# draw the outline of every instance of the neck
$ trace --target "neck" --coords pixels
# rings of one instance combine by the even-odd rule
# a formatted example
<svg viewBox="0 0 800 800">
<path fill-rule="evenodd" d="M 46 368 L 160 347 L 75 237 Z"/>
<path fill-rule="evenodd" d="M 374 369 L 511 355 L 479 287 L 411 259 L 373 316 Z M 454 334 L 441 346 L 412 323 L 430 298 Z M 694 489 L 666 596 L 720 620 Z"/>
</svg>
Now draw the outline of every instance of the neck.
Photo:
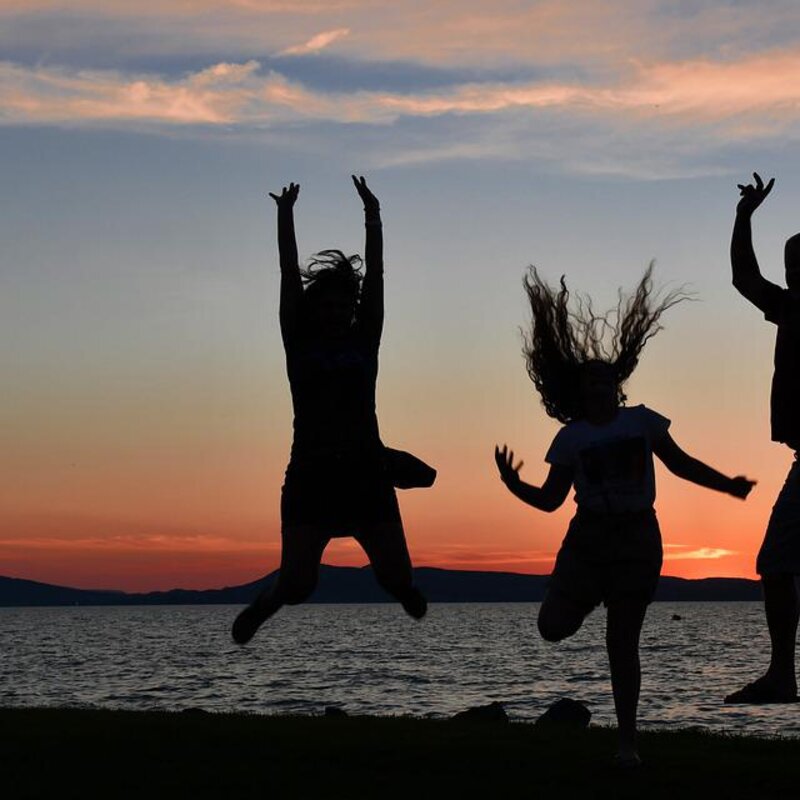
<svg viewBox="0 0 800 800">
<path fill-rule="evenodd" d="M 585 419 L 591 424 L 596 425 L 603 425 L 611 422 L 616 418 L 619 408 L 616 406 L 600 409 L 593 409 L 585 415 Z"/>
</svg>

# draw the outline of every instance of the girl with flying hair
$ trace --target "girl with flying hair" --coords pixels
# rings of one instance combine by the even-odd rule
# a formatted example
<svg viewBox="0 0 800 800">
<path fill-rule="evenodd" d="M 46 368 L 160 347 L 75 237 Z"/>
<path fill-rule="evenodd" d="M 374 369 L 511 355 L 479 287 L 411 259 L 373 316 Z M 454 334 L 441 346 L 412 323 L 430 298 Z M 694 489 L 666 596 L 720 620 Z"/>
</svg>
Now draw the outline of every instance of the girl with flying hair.
<svg viewBox="0 0 800 800">
<path fill-rule="evenodd" d="M 519 472 L 522 465 L 506 445 L 494 449 L 501 480 L 516 497 L 539 510 L 553 512 L 562 505 L 573 486 L 577 508 L 559 552 L 538 618 L 539 633 L 547 641 L 558 642 L 576 633 L 589 613 L 602 602 L 607 608 L 606 640 L 620 744 L 615 759 L 619 766 L 637 766 L 640 762 L 636 746 L 636 717 L 640 687 L 639 638 L 648 604 L 654 596 L 662 562 L 661 536 L 653 505 L 655 498 L 654 453 L 675 476 L 744 500 L 755 483 L 744 477 L 729 478 L 682 451 L 668 432 L 670 420 L 643 405 L 627 406 L 624 385 L 635 369 L 646 342 L 659 331 L 663 312 L 687 297 L 681 291 L 653 296 L 652 263 L 629 298 L 620 293 L 617 309 L 602 316 L 595 313 L 589 298 L 579 298 L 573 305 L 563 276 L 556 290 L 531 267 L 524 281 L 533 320 L 523 348 L 528 374 L 540 395 L 546 413 L 563 424 L 545 456 L 550 472 L 541 488 L 522 481 Z"/>
<path fill-rule="evenodd" d="M 366 552 L 378 582 L 400 602 L 407 613 L 418 620 L 426 614 L 426 600 L 413 583 L 412 568 L 394 488 L 432 485 L 436 471 L 409 454 L 386 448 L 380 439 L 375 403 L 378 355 L 383 323 L 383 238 L 379 202 L 362 178 L 351 177 L 364 206 L 366 235 L 363 277 L 360 271 L 360 258 L 334 250 L 320 251 L 305 270 L 299 267 L 293 212 L 300 186 L 292 183 L 278 195 L 270 194 L 277 204 L 279 257 L 281 273 L 279 317 L 294 411 L 293 442 L 281 497 L 281 564 L 275 585 L 266 587 L 235 619 L 231 635 L 239 645 L 249 641 L 261 625 L 285 604 L 299 604 L 309 597 L 316 586 L 322 553 L 332 537 L 353 536 Z"/>
</svg>

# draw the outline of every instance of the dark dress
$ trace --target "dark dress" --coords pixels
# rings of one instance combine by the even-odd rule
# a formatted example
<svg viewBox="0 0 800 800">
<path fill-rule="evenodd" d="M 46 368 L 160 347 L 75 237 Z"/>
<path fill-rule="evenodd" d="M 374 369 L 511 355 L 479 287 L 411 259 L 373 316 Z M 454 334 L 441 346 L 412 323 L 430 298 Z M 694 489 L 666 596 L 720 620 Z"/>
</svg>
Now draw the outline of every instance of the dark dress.
<svg viewBox="0 0 800 800">
<path fill-rule="evenodd" d="M 293 443 L 281 497 L 281 512 L 283 525 L 311 524 L 325 527 L 329 535 L 351 535 L 367 525 L 401 521 L 396 495 L 387 471 L 383 445 L 380 438 L 375 407 L 379 341 L 356 323 L 345 338 L 334 342 L 314 341 L 301 336 L 286 346 L 287 368 L 294 408 Z"/>
</svg>

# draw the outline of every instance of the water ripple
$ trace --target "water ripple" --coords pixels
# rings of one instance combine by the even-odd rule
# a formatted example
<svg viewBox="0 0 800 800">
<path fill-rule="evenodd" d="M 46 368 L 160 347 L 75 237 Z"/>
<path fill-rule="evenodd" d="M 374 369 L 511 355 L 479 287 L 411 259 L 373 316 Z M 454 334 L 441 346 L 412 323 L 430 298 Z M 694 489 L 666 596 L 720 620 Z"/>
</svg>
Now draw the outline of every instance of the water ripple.
<svg viewBox="0 0 800 800">
<path fill-rule="evenodd" d="M 614 720 L 604 643 L 604 618 L 598 610 L 575 637 L 554 647 L 535 635 L 536 604 L 457 604 L 434 606 L 425 621 L 417 625 L 392 605 L 308 606 L 285 609 L 271 621 L 250 645 L 239 649 L 229 641 L 229 627 L 237 609 L 230 606 L 0 609 L 0 703 L 7 706 L 35 705 L 276 713 L 320 713 L 329 704 L 353 713 L 443 717 L 473 705 L 500 700 L 514 719 L 533 719 L 557 698 L 568 695 L 589 704 L 596 723 L 609 724 Z M 800 735 L 800 706 L 725 707 L 720 698 L 763 669 L 769 648 L 760 603 L 660 604 L 651 607 L 642 636 L 643 681 L 640 714 L 643 727 L 691 727 L 769 735 Z M 671 619 L 678 610 L 682 620 Z"/>
</svg>

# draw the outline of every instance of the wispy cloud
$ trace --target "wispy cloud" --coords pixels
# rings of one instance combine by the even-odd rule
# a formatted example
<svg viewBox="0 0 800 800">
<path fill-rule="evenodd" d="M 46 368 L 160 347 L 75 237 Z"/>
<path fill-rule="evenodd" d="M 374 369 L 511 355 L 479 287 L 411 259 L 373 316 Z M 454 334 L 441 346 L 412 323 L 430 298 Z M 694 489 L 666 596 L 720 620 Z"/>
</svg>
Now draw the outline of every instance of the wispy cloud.
<svg viewBox="0 0 800 800">
<path fill-rule="evenodd" d="M 118 73 L 47 68 L 26 68 L 7 63 L 0 64 L 0 121 L 5 124 L 26 122 L 78 124 L 85 123 L 104 124 L 143 120 L 164 125 L 217 125 L 231 123 L 241 116 L 247 97 L 242 95 L 242 82 L 259 68 L 256 62 L 244 64 L 218 64 L 193 74 L 178 82 L 169 82 L 153 76 L 125 76 Z"/>
<path fill-rule="evenodd" d="M 30 534 L 23 537 L 12 535 L 0 536 L 0 554 L 14 552 L 76 553 L 80 552 L 105 553 L 144 553 L 150 555 L 157 553 L 189 553 L 204 554 L 211 553 L 273 555 L 279 552 L 279 545 L 275 542 L 258 541 L 216 533 L 184 532 L 154 527 L 150 530 L 139 532 L 116 532 L 114 524 L 109 524 L 108 530 L 87 535 L 77 534 Z"/>
<path fill-rule="evenodd" d="M 450 115 L 495 115 L 521 110 L 551 110 L 588 119 L 602 119 L 612 124 L 623 118 L 627 125 L 654 120 L 677 127 L 727 122 L 726 134 L 748 139 L 771 134 L 800 121 L 800 49 L 763 55 L 737 62 L 697 61 L 636 66 L 630 78 L 602 85 L 551 81 L 467 83 L 436 91 L 412 93 L 365 91 L 348 93 L 315 91 L 274 71 L 261 72 L 259 62 L 220 63 L 173 80 L 157 75 L 129 75 L 112 71 L 88 71 L 48 67 L 28 67 L 7 62 L 0 64 L 0 106 L 4 123 L 46 122 L 99 123 L 136 118 L 169 125 L 218 124 L 258 124 L 305 120 L 383 124 L 403 118 L 432 118 Z"/>
<path fill-rule="evenodd" d="M 685 545 L 670 545 L 668 544 L 664 546 L 665 551 L 664 560 L 715 560 L 740 554 L 736 551 L 722 548 L 704 547 L 693 549 Z"/>
<path fill-rule="evenodd" d="M 304 55 L 317 53 L 323 50 L 337 40 L 347 36 L 351 30 L 347 28 L 340 28 L 328 31 L 317 34 L 301 45 L 295 45 L 280 51 L 279 55 Z"/>
<path fill-rule="evenodd" d="M 470 546 L 444 545 L 446 546 L 415 548 L 415 558 L 418 563 L 464 569 L 498 569 L 526 572 L 533 568 L 538 572 L 550 572 L 555 556 L 554 552 L 543 550 L 500 550 Z"/>
<path fill-rule="evenodd" d="M 622 68 L 629 58 L 688 58 L 705 52 L 722 58 L 788 43 L 796 36 L 796 4 L 791 0 L 763 0 L 759 3 L 733 3 L 728 0 L 691 0 L 677 4 L 672 0 L 539 0 L 535 3 L 521 3 L 517 0 L 438 0 L 422 10 L 414 0 L 159 0 L 142 0 L 136 3 L 112 3 L 96 0 L 1 0 L 0 9 L 6 31 L 0 30 L 0 44 L 11 44 L 15 20 L 25 25 L 34 17 L 37 26 L 31 43 L 46 51 L 62 39 L 64 20 L 91 20 L 92 24 L 72 32 L 89 51 L 106 24 L 109 36 L 119 36 L 119 21 L 123 21 L 129 36 L 148 30 L 158 34 L 147 38 L 147 51 L 168 54 L 207 51 L 210 44 L 233 60 L 236 54 L 280 51 L 310 40 L 321 30 L 351 29 L 348 46 L 356 58 L 383 61 L 401 60 L 440 65 L 581 65 L 608 70 Z"/>
<path fill-rule="evenodd" d="M 176 77 L 171 76 L 0 63 L 0 124 L 62 125 L 92 127 L 139 127 L 166 131 L 200 129 L 225 134 L 304 129 L 312 132 L 320 123 L 366 126 L 382 132 L 372 149 L 372 163 L 399 165 L 454 159 L 542 159 L 560 163 L 575 171 L 632 174 L 640 177 L 691 174 L 704 154 L 713 154 L 721 146 L 745 145 L 780 138 L 791 141 L 800 138 L 800 48 L 760 54 L 735 61 L 695 60 L 631 65 L 627 75 L 610 77 L 605 81 L 473 81 L 427 91 L 324 91 L 272 70 L 264 70 L 258 61 L 223 62 Z M 397 132 L 399 125 L 422 125 L 416 138 L 404 140 Z M 717 171 L 705 163 L 699 172 Z"/>
</svg>

